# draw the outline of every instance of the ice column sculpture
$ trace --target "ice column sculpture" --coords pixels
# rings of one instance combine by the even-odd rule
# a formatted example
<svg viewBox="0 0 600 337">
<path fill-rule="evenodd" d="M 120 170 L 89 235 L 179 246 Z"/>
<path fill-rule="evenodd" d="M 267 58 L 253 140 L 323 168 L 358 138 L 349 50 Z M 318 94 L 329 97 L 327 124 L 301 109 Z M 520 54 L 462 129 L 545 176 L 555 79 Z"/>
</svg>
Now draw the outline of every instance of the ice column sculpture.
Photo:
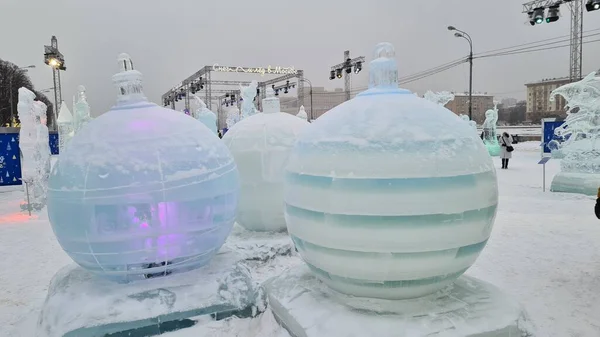
<svg viewBox="0 0 600 337">
<path fill-rule="evenodd" d="M 353 99 L 330 110 L 303 130 L 293 148 L 286 171 L 285 188 L 285 212 L 288 230 L 301 256 L 317 277 L 337 291 L 355 296 L 390 299 L 414 298 L 432 293 L 452 283 L 472 265 L 486 244 L 491 232 L 498 204 L 498 193 L 495 167 L 481 140 L 471 127 L 442 106 L 418 97 L 407 90 L 399 89 L 394 47 L 387 42 L 377 45 L 370 67 L 370 88 Z"/>
<path fill-rule="evenodd" d="M 455 96 L 454 94 L 447 91 L 437 92 L 439 93 L 434 93 L 431 91 L 427 91 L 424 95 L 425 99 L 440 105 L 444 106 L 451 101 L 454 100 Z"/>
<path fill-rule="evenodd" d="M 475 132 L 476 133 L 478 132 L 477 127 L 477 125 L 475 121 L 471 121 L 468 115 L 461 114 L 459 117 L 463 120 L 468 123 Z"/>
<path fill-rule="evenodd" d="M 87 98 L 85 93 L 86 91 L 85 87 L 81 84 L 78 88 L 77 102 L 74 105 L 74 131 L 75 135 L 78 132 L 92 119 L 90 113 L 90 107 L 87 101 Z"/>
<path fill-rule="evenodd" d="M 579 193 L 589 195 L 596 195 L 600 182 L 600 145 L 598 141 L 600 134 L 600 77 L 597 77 L 594 71 L 579 82 L 567 84 L 554 90 L 551 94 L 551 101 L 557 95 L 561 95 L 567 102 L 568 115 L 563 125 L 555 129 L 555 134 L 566 140 L 562 143 L 553 142 L 552 147 L 561 152 L 563 158 L 560 165 L 562 170 L 552 180 L 551 190 L 557 192 Z"/>
<path fill-rule="evenodd" d="M 59 139 L 59 155 L 61 154 L 71 138 L 73 137 L 74 133 L 73 121 L 73 117 L 67 106 L 63 100 L 60 108 L 59 115 L 57 120 Z"/>
<path fill-rule="evenodd" d="M 279 99 L 275 96 L 272 88 L 267 88 L 266 97 L 263 101 L 263 113 L 259 113 L 242 120 L 229 130 L 223 137 L 223 141 L 229 148 L 237 164 L 241 179 L 241 195 L 237 221 L 241 225 L 247 229 L 255 231 L 286 231 L 286 225 L 284 215 L 283 182 L 288 156 L 299 134 L 309 123 L 290 114 L 281 112 Z"/>
<path fill-rule="evenodd" d="M 297 115 L 296 116 L 304 120 L 308 120 L 308 116 L 303 105 L 302 105 Z"/>
<path fill-rule="evenodd" d="M 49 131 L 47 125 L 47 107 L 43 102 L 37 101 L 33 105 L 33 109 L 36 120 L 36 138 L 35 151 L 36 177 L 30 191 L 30 201 L 34 209 L 39 210 L 46 206 L 48 182 L 51 165 L 51 152 L 49 144 Z"/>
<path fill-rule="evenodd" d="M 257 89 L 258 85 L 257 81 L 253 80 L 247 88 L 240 85 L 240 93 L 242 98 L 241 115 L 241 119 L 243 119 L 253 115 L 257 113 L 257 110 L 254 104 L 254 100 L 257 94 Z"/>
<path fill-rule="evenodd" d="M 133 64 L 128 54 L 121 54 L 117 60 L 122 71 L 112 77 L 118 93 L 116 107 L 87 123 L 84 132 L 77 133 L 55 163 L 50 176 L 48 198 L 48 215 L 59 243 L 74 261 L 87 270 L 110 279 L 124 282 L 167 275 L 197 268 L 209 262 L 225 241 L 234 223 L 239 193 L 239 180 L 237 168 L 229 151 L 219 138 L 194 118 L 148 102 L 143 93 L 142 74 L 133 68 Z"/>
<path fill-rule="evenodd" d="M 196 106 L 194 110 L 194 117 L 201 122 L 207 127 L 216 135 L 218 131 L 217 128 L 217 118 L 214 112 L 208 109 L 204 101 L 197 96 L 193 94 L 193 100 Z"/>
<path fill-rule="evenodd" d="M 500 153 L 500 146 L 498 140 L 497 131 L 498 111 L 496 104 L 493 109 L 486 110 L 485 116 L 485 120 L 483 124 L 483 141 L 491 157 L 492 156 L 498 156 Z"/>
<path fill-rule="evenodd" d="M 36 155 L 37 133 L 36 120 L 34 109 L 34 105 L 35 93 L 23 87 L 18 89 L 18 102 L 17 109 L 20 122 L 19 141 L 19 146 L 21 154 L 21 161 L 22 181 L 27 184 L 30 194 L 30 204 L 27 203 L 27 195 L 24 196 L 25 201 L 22 207 L 26 209 L 35 202 L 32 198 L 33 186 L 37 183 L 38 177 L 37 162 L 38 158 Z"/>
</svg>

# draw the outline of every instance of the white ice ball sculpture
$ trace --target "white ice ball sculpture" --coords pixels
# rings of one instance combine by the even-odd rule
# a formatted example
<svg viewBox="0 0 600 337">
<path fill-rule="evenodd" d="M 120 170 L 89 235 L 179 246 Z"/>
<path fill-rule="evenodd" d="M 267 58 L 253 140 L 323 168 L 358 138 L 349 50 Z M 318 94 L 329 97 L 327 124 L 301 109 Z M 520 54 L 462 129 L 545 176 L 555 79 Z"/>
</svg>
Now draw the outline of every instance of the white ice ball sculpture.
<svg viewBox="0 0 600 337">
<path fill-rule="evenodd" d="M 495 168 L 484 145 L 470 126 L 444 107 L 413 95 L 410 91 L 398 88 L 398 75 L 393 46 L 384 42 L 376 47 L 374 59 L 370 64 L 370 88 L 353 99 L 334 108 L 315 121 L 302 132 L 291 154 L 287 168 L 285 197 L 287 227 L 298 251 L 312 271 L 324 282 L 337 291 L 355 296 L 390 299 L 414 298 L 430 294 L 450 284 L 473 264 L 489 238 L 497 209 L 498 193 Z"/>
<path fill-rule="evenodd" d="M 267 88 L 267 96 L 263 101 L 263 113 L 259 113 L 246 118 L 234 125 L 223 137 L 223 141 L 228 147 L 234 157 L 240 173 L 241 185 L 241 194 L 237 222 L 248 230 L 257 231 L 286 231 L 284 212 L 283 187 L 285 168 L 289 154 L 298 135 L 302 129 L 309 125 L 308 122 L 290 114 L 281 112 L 279 99 L 275 97 L 272 88 Z"/>
<path fill-rule="evenodd" d="M 86 124 L 68 144 L 54 165 L 49 184 L 48 214 L 59 243 L 72 259 L 87 270 L 113 280 L 124 282 L 170 274 L 197 268 L 208 263 L 225 241 L 234 223 L 239 191 L 239 177 L 234 161 L 229 151 L 216 135 L 194 118 L 156 105 L 147 101 L 142 92 L 141 76 L 127 55 L 123 54 L 118 58 L 122 71 L 112 78 L 119 90 L 118 103 L 111 110 Z"/>
</svg>

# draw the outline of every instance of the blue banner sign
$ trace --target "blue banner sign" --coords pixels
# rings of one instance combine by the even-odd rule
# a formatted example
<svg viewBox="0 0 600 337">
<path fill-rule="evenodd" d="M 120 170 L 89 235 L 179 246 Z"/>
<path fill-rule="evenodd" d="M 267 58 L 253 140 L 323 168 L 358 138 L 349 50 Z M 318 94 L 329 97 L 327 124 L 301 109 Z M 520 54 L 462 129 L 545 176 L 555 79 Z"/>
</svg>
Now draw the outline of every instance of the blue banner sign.
<svg viewBox="0 0 600 337">
<path fill-rule="evenodd" d="M 548 143 L 553 140 L 561 142 L 565 140 L 560 137 L 555 136 L 555 129 L 559 127 L 564 124 L 564 120 L 557 120 L 554 118 L 543 118 L 542 121 L 542 154 L 549 154 L 552 152 L 548 147 Z"/>
<path fill-rule="evenodd" d="M 0 131 L 0 186 L 13 185 L 21 185 L 21 168 L 19 142 L 19 134 L 17 128 L 4 128 L 7 132 Z M 58 134 L 54 132 L 49 135 L 49 143 L 52 155 L 58 154 Z"/>
</svg>

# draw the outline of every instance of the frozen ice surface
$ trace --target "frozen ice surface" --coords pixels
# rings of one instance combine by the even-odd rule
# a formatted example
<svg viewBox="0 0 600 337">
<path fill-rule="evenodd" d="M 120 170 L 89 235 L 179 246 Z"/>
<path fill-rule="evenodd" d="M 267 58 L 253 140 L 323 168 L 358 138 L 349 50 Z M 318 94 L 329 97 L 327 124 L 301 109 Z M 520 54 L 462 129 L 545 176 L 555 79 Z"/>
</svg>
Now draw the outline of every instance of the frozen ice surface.
<svg viewBox="0 0 600 337">
<path fill-rule="evenodd" d="M 279 99 L 275 97 L 272 88 L 267 88 L 267 97 L 263 101 L 264 112 L 253 115 L 240 121 L 224 135 L 223 141 L 230 150 L 235 160 L 240 173 L 241 191 L 237 222 L 249 230 L 262 231 L 286 231 L 286 225 L 284 214 L 284 184 L 285 168 L 289 154 L 301 130 L 310 125 L 308 122 L 287 113 L 280 112 L 280 106 Z"/>
<path fill-rule="evenodd" d="M 84 268 L 118 281 L 128 281 L 197 268 L 207 263 L 225 241 L 234 223 L 239 191 L 239 178 L 235 163 L 226 146 L 207 128 L 190 116 L 160 107 L 146 100 L 141 89 L 141 74 L 132 68 L 129 58 L 122 55 L 120 64 L 126 67 L 113 78 L 121 94 L 115 107 L 83 127 L 68 144 L 54 166 L 50 179 L 48 214 L 59 243 L 71 258 Z"/>
<path fill-rule="evenodd" d="M 453 93 L 446 91 L 435 93 L 431 91 L 427 91 L 424 95 L 424 99 L 428 100 L 434 103 L 444 106 L 449 102 L 454 100 L 455 96 Z"/>
<path fill-rule="evenodd" d="M 491 232 L 498 204 L 498 190 L 494 165 L 481 140 L 471 127 L 446 108 L 413 95 L 409 90 L 398 89 L 395 59 L 376 56 L 370 70 L 372 88 L 330 110 L 303 130 L 293 150 L 287 168 L 285 199 L 287 228 L 300 254 L 319 278 L 338 291 L 356 296 L 394 299 L 418 297 L 432 293 L 450 284 L 472 265 L 486 244 Z M 383 45 L 379 52 L 390 55 L 391 46 Z"/>
<path fill-rule="evenodd" d="M 468 115 L 461 114 L 459 117 L 463 120 L 468 123 L 475 132 L 476 133 L 478 133 L 477 125 L 475 121 L 471 121 Z"/>
<path fill-rule="evenodd" d="M 563 125 L 555 129 L 555 134 L 565 140 L 561 143 L 555 142 L 551 143 L 553 150 L 553 157 L 560 157 L 554 154 L 560 154 L 561 159 L 561 172 L 556 175 L 552 182 L 551 191 L 559 192 L 579 193 L 589 195 L 596 195 L 597 189 L 600 185 L 600 144 L 598 140 L 600 136 L 600 77 L 597 77 L 594 71 L 580 81 L 565 85 L 553 91 L 551 101 L 557 95 L 561 95 L 567 102 L 568 116 Z"/>
<path fill-rule="evenodd" d="M 36 337 L 102 337 L 110 334 L 144 329 L 148 334 L 137 334 L 132 332 L 131 336 L 158 335 L 159 323 L 164 325 L 170 322 L 211 315 L 215 317 L 246 313 L 253 316 L 265 310 L 264 294 L 253 280 L 247 267 L 238 263 L 240 256 L 233 252 L 226 250 L 217 255 L 209 265 L 186 273 L 123 284 L 117 284 L 96 276 L 76 265 L 67 266 L 58 272 L 51 281 L 38 323 Z"/>
<path fill-rule="evenodd" d="M 292 337 L 338 337 L 361 336 L 394 337 L 421 337 L 428 336 L 451 337 L 533 337 L 535 332 L 533 326 L 521 305 L 494 286 L 478 279 L 463 275 L 452 285 L 440 291 L 422 298 L 410 300 L 385 300 L 358 298 L 341 294 L 330 289 L 311 274 L 306 266 L 301 266 L 289 270 L 267 282 L 265 288 L 271 310 L 281 325 L 286 328 Z"/>
<path fill-rule="evenodd" d="M 200 121 L 216 135 L 218 131 L 217 128 L 217 118 L 214 112 L 208 109 L 205 103 L 197 95 L 193 95 L 194 102 L 196 106 L 193 113 L 193 117 Z"/>
</svg>

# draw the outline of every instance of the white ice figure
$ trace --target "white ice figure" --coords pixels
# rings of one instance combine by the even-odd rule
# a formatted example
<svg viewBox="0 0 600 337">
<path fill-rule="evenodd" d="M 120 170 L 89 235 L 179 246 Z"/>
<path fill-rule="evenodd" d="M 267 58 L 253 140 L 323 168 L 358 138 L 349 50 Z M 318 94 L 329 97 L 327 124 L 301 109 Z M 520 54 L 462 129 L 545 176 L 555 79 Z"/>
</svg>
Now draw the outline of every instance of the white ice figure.
<svg viewBox="0 0 600 337">
<path fill-rule="evenodd" d="M 37 173 L 30 190 L 30 203 L 34 209 L 40 210 L 46 205 L 48 182 L 51 165 L 51 151 L 49 143 L 49 130 L 47 126 L 47 107 L 43 102 L 35 101 L 34 104 L 34 112 L 36 119 L 36 140 L 35 151 L 36 167 Z"/>
<path fill-rule="evenodd" d="M 274 94 L 273 89 L 267 88 L 267 96 L 263 101 L 263 113 L 259 113 L 242 120 L 229 130 L 223 137 L 223 141 L 229 148 L 237 164 L 241 180 L 241 189 L 240 204 L 237 217 L 237 222 L 248 230 L 259 231 L 285 231 L 286 227 L 284 216 L 284 193 L 283 189 L 284 173 L 289 154 L 301 130 L 311 124 L 290 114 L 280 111 L 280 101 Z"/>
<path fill-rule="evenodd" d="M 196 95 L 192 96 L 195 107 L 193 111 L 193 117 L 200 121 L 212 131 L 216 136 L 218 131 L 217 128 L 217 117 L 215 113 L 208 109 L 206 105 L 203 100 Z"/>
<path fill-rule="evenodd" d="M 59 114 L 57 121 L 59 138 L 59 155 L 61 154 L 68 143 L 74 134 L 73 116 L 64 101 L 61 104 Z"/>
<path fill-rule="evenodd" d="M 285 180 L 285 210 L 288 230 L 300 254 L 316 276 L 337 291 L 355 296 L 391 299 L 413 298 L 433 293 L 452 283 L 472 265 L 486 244 L 491 233 L 498 204 L 498 191 L 495 167 L 481 140 L 470 126 L 444 107 L 413 95 L 410 91 L 398 88 L 398 74 L 394 48 L 387 42 L 378 45 L 369 66 L 370 88 L 349 101 L 335 107 L 306 127 L 299 137 L 290 155 Z"/>
<path fill-rule="evenodd" d="M 227 112 L 226 124 L 228 129 L 230 129 L 237 123 L 241 120 L 240 111 L 236 105 L 228 109 Z"/>
<path fill-rule="evenodd" d="M 435 93 L 431 91 L 427 91 L 424 95 L 425 99 L 440 105 L 444 106 L 449 102 L 454 100 L 455 96 L 453 93 L 446 91 Z"/>
<path fill-rule="evenodd" d="M 34 109 L 34 104 L 35 94 L 26 88 L 23 87 L 18 90 L 19 98 L 17 109 L 20 122 L 19 142 L 19 146 L 21 153 L 21 161 L 22 181 L 32 184 L 37 176 L 35 149 L 37 141 L 37 136 L 36 119 Z"/>
<path fill-rule="evenodd" d="M 471 121 L 468 115 L 462 114 L 459 117 L 470 125 L 473 130 L 478 134 L 477 125 L 475 121 Z"/>
<path fill-rule="evenodd" d="M 487 149 L 490 156 L 498 156 L 500 153 L 500 146 L 498 141 L 497 130 L 498 113 L 497 104 L 495 104 L 493 109 L 486 110 L 485 117 L 486 117 L 483 124 L 483 141 Z"/>
<path fill-rule="evenodd" d="M 253 80 L 250 85 L 245 87 L 240 84 L 240 92 L 242 100 L 241 109 L 241 119 L 243 119 L 253 115 L 258 112 L 254 104 L 254 100 L 257 94 L 257 89 L 258 85 L 257 81 Z"/>
<path fill-rule="evenodd" d="M 297 115 L 296 116 L 304 120 L 308 120 L 308 116 L 303 105 L 302 105 Z"/>
<path fill-rule="evenodd" d="M 75 135 L 78 132 L 92 119 L 90 113 L 90 107 L 87 101 L 85 86 L 81 85 L 78 88 L 77 102 L 74 105 L 74 116 L 73 120 L 74 124 L 74 131 Z"/>
<path fill-rule="evenodd" d="M 552 191 L 561 192 L 580 193 L 590 195 L 595 195 L 600 184 L 600 145 L 598 141 L 600 134 L 600 77 L 597 77 L 594 71 L 578 82 L 571 83 L 555 89 L 551 94 L 551 101 L 557 95 L 562 96 L 567 102 L 566 107 L 568 115 L 563 125 L 555 129 L 555 134 L 565 140 L 562 144 L 551 140 L 549 147 L 560 151 L 563 157 L 561 161 L 561 171 L 554 177 L 551 187 Z"/>
</svg>

